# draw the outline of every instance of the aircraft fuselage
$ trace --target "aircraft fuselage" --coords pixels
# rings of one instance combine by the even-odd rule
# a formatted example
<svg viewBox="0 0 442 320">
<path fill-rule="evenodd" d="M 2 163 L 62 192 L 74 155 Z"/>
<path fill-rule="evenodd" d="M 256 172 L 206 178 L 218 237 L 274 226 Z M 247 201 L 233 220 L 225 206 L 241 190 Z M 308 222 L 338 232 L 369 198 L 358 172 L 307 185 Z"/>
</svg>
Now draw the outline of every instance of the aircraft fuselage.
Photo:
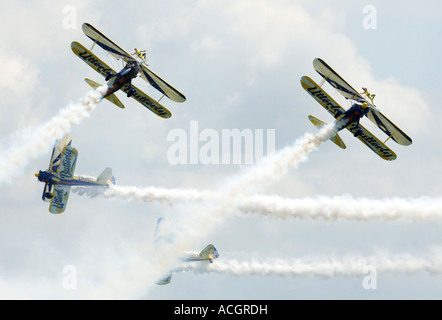
<svg viewBox="0 0 442 320">
<path fill-rule="evenodd" d="M 41 170 L 35 174 L 39 181 L 47 183 L 51 185 L 58 184 L 68 185 L 73 186 L 106 186 L 108 183 L 98 182 L 97 178 L 93 177 L 85 176 L 81 175 L 69 177 L 58 177 L 53 173 L 47 170 Z"/>
<path fill-rule="evenodd" d="M 136 78 L 139 72 L 139 68 L 138 64 L 134 63 L 130 64 L 128 63 L 125 67 L 116 74 L 111 77 L 107 84 L 108 88 L 103 98 L 105 98 L 110 95 L 121 89 L 124 85 L 129 84 L 129 86 L 131 86 L 131 82 L 133 78 Z"/>
<path fill-rule="evenodd" d="M 347 127 L 351 124 L 355 122 L 359 125 L 359 122 L 361 118 L 367 114 L 369 110 L 368 107 L 363 108 L 360 103 L 354 103 L 349 109 L 340 115 L 336 118 L 338 131 L 339 131 Z"/>
</svg>

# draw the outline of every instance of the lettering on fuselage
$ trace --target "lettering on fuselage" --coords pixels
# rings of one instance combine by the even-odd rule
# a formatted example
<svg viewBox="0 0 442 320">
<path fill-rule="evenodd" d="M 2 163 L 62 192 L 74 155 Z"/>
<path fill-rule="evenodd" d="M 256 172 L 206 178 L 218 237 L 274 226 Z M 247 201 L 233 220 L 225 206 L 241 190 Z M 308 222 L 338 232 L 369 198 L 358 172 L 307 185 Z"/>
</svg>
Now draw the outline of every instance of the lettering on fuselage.
<svg viewBox="0 0 442 320">
<path fill-rule="evenodd" d="M 75 165 L 76 161 L 76 156 L 75 152 L 71 149 L 67 147 L 64 151 L 64 154 L 63 159 L 61 164 L 62 168 L 60 169 L 59 174 L 60 178 L 65 179 L 71 179 L 73 176 L 73 169 Z"/>
<path fill-rule="evenodd" d="M 93 67 L 96 71 L 104 76 L 105 76 L 110 72 L 112 72 L 112 69 L 104 67 L 102 63 L 92 54 L 87 51 L 85 51 L 80 53 L 77 55 L 87 63 Z"/>
</svg>

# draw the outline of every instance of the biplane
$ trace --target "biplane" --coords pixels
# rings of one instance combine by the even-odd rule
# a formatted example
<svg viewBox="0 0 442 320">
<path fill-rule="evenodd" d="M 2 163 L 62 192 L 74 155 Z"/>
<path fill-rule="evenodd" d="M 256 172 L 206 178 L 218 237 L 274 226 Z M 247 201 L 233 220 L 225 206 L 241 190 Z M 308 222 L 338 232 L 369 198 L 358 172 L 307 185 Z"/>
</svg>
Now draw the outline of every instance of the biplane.
<svg viewBox="0 0 442 320">
<path fill-rule="evenodd" d="M 328 65 L 322 59 L 316 58 L 313 62 L 314 69 L 323 78 L 319 86 L 310 78 L 304 75 L 301 79 L 301 84 L 304 89 L 335 118 L 335 127 L 338 132 L 345 128 L 383 159 L 388 160 L 392 160 L 396 159 L 396 154 L 385 144 L 390 138 L 397 143 L 406 146 L 412 143 L 411 138 L 407 135 L 377 109 L 373 101 L 376 94 L 370 94 L 366 88 L 362 88 L 363 92 L 359 93 Z M 348 100 L 352 101 L 352 106 L 347 110 L 343 109 L 335 100 L 322 89 L 322 85 L 326 81 Z M 365 116 L 389 137 L 383 142 L 381 141 L 364 127 L 360 123 L 360 119 Z M 344 150 L 346 147 L 340 136 L 337 134 L 329 139 Z M 309 114 L 309 120 L 318 128 L 323 128 L 327 124 Z"/>
<path fill-rule="evenodd" d="M 86 176 L 75 176 L 74 174 L 78 153 L 76 149 L 71 146 L 72 138 L 67 134 L 61 139 L 57 140 L 54 146 L 48 169 L 42 170 L 35 174 L 38 180 L 45 183 L 42 199 L 44 201 L 50 202 L 49 211 L 55 214 L 59 214 L 65 211 L 70 191 L 71 186 L 85 186 L 108 187 L 115 184 L 115 179 L 112 175 L 112 168 L 106 168 L 97 178 Z"/>
<path fill-rule="evenodd" d="M 71 43 L 71 49 L 77 56 L 97 72 L 103 76 L 107 82 L 105 92 L 102 92 L 102 98 L 105 98 L 120 108 L 125 107 L 115 94 L 119 90 L 125 92 L 127 97 L 131 97 L 162 118 L 171 118 L 171 112 L 166 108 L 160 104 L 160 100 L 165 96 L 176 102 L 183 102 L 187 99 L 184 95 L 148 68 L 146 61 L 146 54 L 144 50 L 137 50 L 131 55 L 94 27 L 88 23 L 83 23 L 82 28 L 85 35 L 94 42 L 90 50 L 79 43 L 75 41 Z M 117 60 L 121 60 L 124 64 L 122 68 L 119 72 L 115 71 L 95 55 L 91 52 L 96 44 Z M 152 98 L 132 84 L 132 80 L 138 77 L 139 76 L 163 95 L 157 100 Z M 89 79 L 84 79 L 91 87 L 96 88 L 101 87 L 100 84 Z"/>
<path fill-rule="evenodd" d="M 213 244 L 208 244 L 204 249 L 199 252 L 190 251 L 186 251 L 177 259 L 181 262 L 193 262 L 197 261 L 202 262 L 208 262 L 213 263 L 213 260 L 218 258 L 219 254 L 217 250 Z M 168 227 L 164 227 L 164 218 L 159 218 L 157 222 L 155 233 L 155 243 L 157 244 L 160 242 L 168 241 L 170 242 L 173 236 L 170 232 L 170 224 Z M 167 274 L 157 281 L 157 284 L 164 285 L 170 283 L 172 276 L 172 272 L 168 272 Z"/>
</svg>

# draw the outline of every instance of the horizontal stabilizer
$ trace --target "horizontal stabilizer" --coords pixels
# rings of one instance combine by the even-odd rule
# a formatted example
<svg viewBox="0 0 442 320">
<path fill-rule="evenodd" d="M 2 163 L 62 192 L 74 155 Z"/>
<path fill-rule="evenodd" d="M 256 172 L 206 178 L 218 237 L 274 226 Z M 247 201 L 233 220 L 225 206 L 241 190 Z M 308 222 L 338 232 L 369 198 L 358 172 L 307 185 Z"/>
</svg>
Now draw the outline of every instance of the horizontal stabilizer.
<svg viewBox="0 0 442 320">
<path fill-rule="evenodd" d="M 105 183 L 109 185 L 117 183 L 116 182 L 116 181 L 112 174 L 112 170 L 111 168 L 107 168 L 97 177 L 97 181 L 101 183 Z"/>
<path fill-rule="evenodd" d="M 318 119 L 311 115 L 308 116 L 309 119 L 319 130 L 323 128 L 327 125 L 326 123 Z M 346 146 L 343 141 L 338 134 L 337 134 L 332 137 L 329 139 L 333 142 L 338 146 L 343 149 L 346 149 Z"/>
<path fill-rule="evenodd" d="M 206 260 L 210 260 L 210 261 L 219 257 L 219 254 L 213 244 L 208 244 L 200 253 L 200 255 L 201 259 Z"/>
<path fill-rule="evenodd" d="M 157 285 L 165 285 L 170 283 L 171 282 L 172 274 L 173 273 L 170 273 L 168 274 L 164 277 L 156 282 Z"/>
<path fill-rule="evenodd" d="M 108 96 L 107 95 L 106 99 L 117 106 L 118 107 L 124 109 L 125 107 L 115 94 L 112 94 Z M 102 85 L 98 83 L 86 78 L 85 80 L 91 87 L 95 89 L 102 86 Z"/>
</svg>

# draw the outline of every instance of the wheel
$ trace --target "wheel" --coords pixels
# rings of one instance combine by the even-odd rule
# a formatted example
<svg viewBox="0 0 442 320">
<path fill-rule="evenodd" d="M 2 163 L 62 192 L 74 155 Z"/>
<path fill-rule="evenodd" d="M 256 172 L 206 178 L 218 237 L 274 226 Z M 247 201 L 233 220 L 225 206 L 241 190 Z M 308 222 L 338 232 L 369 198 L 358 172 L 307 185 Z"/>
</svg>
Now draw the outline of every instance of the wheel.
<svg viewBox="0 0 442 320">
<path fill-rule="evenodd" d="M 354 137 L 357 137 L 362 134 L 363 130 L 360 128 L 358 128 L 354 134 Z"/>
<path fill-rule="evenodd" d="M 127 96 L 128 98 L 132 96 L 136 91 L 136 90 L 132 88 L 128 91 Z"/>
<path fill-rule="evenodd" d="M 336 119 L 343 114 L 342 110 L 337 110 L 335 115 L 334 116 L 335 120 Z"/>
<path fill-rule="evenodd" d="M 54 194 L 49 192 L 46 192 L 45 194 L 45 198 L 50 199 L 52 199 L 54 196 Z"/>
</svg>

